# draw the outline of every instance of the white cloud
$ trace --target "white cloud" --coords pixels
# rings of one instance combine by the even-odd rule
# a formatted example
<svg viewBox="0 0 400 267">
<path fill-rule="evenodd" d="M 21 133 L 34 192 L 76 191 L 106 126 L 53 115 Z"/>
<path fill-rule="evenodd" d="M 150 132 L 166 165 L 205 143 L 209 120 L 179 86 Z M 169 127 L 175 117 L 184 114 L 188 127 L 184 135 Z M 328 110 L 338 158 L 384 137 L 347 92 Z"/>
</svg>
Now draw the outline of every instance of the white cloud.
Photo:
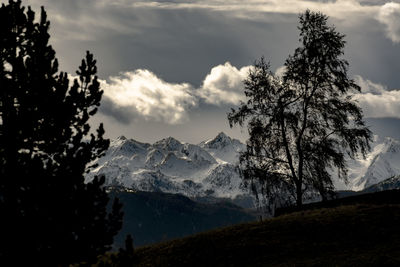
<svg viewBox="0 0 400 267">
<path fill-rule="evenodd" d="M 170 124 L 179 124 L 188 121 L 188 112 L 192 109 L 196 107 L 201 99 L 207 103 L 218 106 L 226 104 L 237 105 L 241 100 L 245 100 L 243 80 L 247 77 L 250 66 L 243 67 L 238 69 L 227 62 L 223 65 L 219 65 L 212 68 L 210 72 L 205 78 L 201 87 L 196 89 L 191 85 L 187 83 L 171 83 L 164 81 L 148 70 L 141 69 L 129 72 L 124 72 L 117 76 L 110 77 L 108 82 L 101 80 L 101 86 L 104 91 L 104 96 L 100 110 L 105 114 L 113 117 L 117 120 L 123 123 L 128 123 L 134 118 L 142 118 L 146 120 L 160 121 Z"/>
<path fill-rule="evenodd" d="M 363 110 L 365 117 L 376 118 L 391 117 L 396 118 L 400 118 L 400 90 L 392 90 L 390 91 L 386 90 L 386 87 L 380 84 L 374 83 L 369 80 L 364 79 L 360 76 L 355 76 L 356 81 L 361 88 L 361 93 L 356 95 L 355 99 L 356 99 Z"/>
<path fill-rule="evenodd" d="M 125 72 L 118 76 L 110 77 L 109 82 L 101 81 L 101 85 L 104 90 L 103 113 L 111 116 L 124 123 L 128 123 L 132 118 L 139 117 L 147 120 L 160 121 L 170 124 L 178 124 L 187 122 L 189 118 L 188 113 L 191 109 L 196 108 L 201 99 L 207 103 L 218 106 L 223 105 L 236 105 L 241 101 L 245 100 L 243 81 L 247 76 L 251 66 L 246 66 L 239 69 L 227 62 L 224 64 L 213 67 L 204 80 L 201 87 L 196 89 L 188 83 L 170 83 L 163 80 L 150 71 L 141 69 L 131 72 Z M 355 76 L 355 80 L 361 88 L 361 92 L 355 95 L 355 99 L 363 110 L 365 117 L 376 118 L 391 117 L 400 118 L 400 90 L 389 90 L 384 86 L 359 76 Z M 282 72 L 282 68 L 278 68 L 277 73 Z"/>
<path fill-rule="evenodd" d="M 133 72 L 125 72 L 118 76 L 110 77 L 110 82 L 102 81 L 102 87 L 104 90 L 104 96 L 110 100 L 112 104 L 117 106 L 125 112 L 128 110 L 132 113 L 132 116 L 140 116 L 148 120 L 162 121 L 166 123 L 173 124 L 183 123 L 188 119 L 187 112 L 197 105 L 197 98 L 192 94 L 193 90 L 191 86 L 187 83 L 177 84 L 166 82 L 159 78 L 153 73 L 147 70 L 140 69 Z"/>
<path fill-rule="evenodd" d="M 379 21 L 386 26 L 386 33 L 387 37 L 391 39 L 392 41 L 396 43 L 400 43 L 400 5 L 399 3 L 389 2 L 391 3 L 387 3 L 380 8 L 378 16 L 378 21 Z"/>
<path fill-rule="evenodd" d="M 189 3 L 157 1 L 140 1 L 133 3 L 129 3 L 123 0 L 118 1 L 119 5 L 127 5 L 139 8 L 179 9 L 204 9 L 216 11 L 230 12 L 232 14 L 249 19 L 254 19 L 255 17 L 251 13 L 283 13 L 298 14 L 308 9 L 320 11 L 330 16 L 345 19 L 349 19 L 349 13 L 368 15 L 375 14 L 379 9 L 379 5 L 362 5 L 358 0 L 340 0 L 324 2 L 301 0 L 249 0 L 245 1 L 241 0 L 206 0 L 192 1 Z"/>
<path fill-rule="evenodd" d="M 364 94 L 370 93 L 376 95 L 384 94 L 387 90 L 387 88 L 383 85 L 376 83 L 373 82 L 367 79 L 365 79 L 359 75 L 355 75 L 355 77 L 354 77 L 356 82 L 361 88 L 361 93 Z"/>
<path fill-rule="evenodd" d="M 251 66 L 246 66 L 239 69 L 233 66 L 227 61 L 224 65 L 219 65 L 212 68 L 210 72 L 205 78 L 201 87 L 197 91 L 198 95 L 202 98 L 208 103 L 217 105 L 224 104 L 237 104 L 245 99 L 244 90 L 243 80 L 247 77 L 250 67 Z"/>
</svg>

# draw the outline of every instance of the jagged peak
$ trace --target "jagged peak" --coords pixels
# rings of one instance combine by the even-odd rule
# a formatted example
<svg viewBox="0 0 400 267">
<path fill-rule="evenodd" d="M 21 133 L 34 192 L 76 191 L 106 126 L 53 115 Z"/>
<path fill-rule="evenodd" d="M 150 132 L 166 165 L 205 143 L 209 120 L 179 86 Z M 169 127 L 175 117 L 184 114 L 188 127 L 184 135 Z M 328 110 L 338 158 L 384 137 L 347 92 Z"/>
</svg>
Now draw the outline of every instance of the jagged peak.
<svg viewBox="0 0 400 267">
<path fill-rule="evenodd" d="M 169 150 L 179 150 L 183 144 L 178 140 L 170 136 L 170 137 L 165 138 L 158 141 L 153 144 L 153 146 L 158 147 L 160 147 Z"/>
<path fill-rule="evenodd" d="M 232 139 L 223 132 L 220 132 L 216 137 L 212 139 L 207 141 L 204 143 L 207 147 L 212 148 L 217 148 L 224 147 L 232 143 Z"/>
<path fill-rule="evenodd" d="M 110 148 L 114 149 L 113 150 L 113 154 L 117 154 L 124 153 L 122 154 L 133 156 L 138 153 L 142 154 L 146 153 L 147 148 L 151 145 L 150 144 L 137 141 L 133 139 L 129 139 L 122 135 L 111 141 Z"/>
<path fill-rule="evenodd" d="M 120 136 L 116 138 L 116 140 L 120 140 L 123 141 L 128 139 L 123 135 Z"/>
<path fill-rule="evenodd" d="M 180 141 L 171 136 L 164 138 L 156 142 L 155 143 L 155 144 L 162 143 L 169 143 L 174 142 L 181 143 Z"/>
<path fill-rule="evenodd" d="M 220 131 L 216 137 L 217 138 L 218 138 L 227 139 L 225 138 L 232 139 L 230 137 L 223 132 L 221 130 L 221 133 Z"/>
</svg>

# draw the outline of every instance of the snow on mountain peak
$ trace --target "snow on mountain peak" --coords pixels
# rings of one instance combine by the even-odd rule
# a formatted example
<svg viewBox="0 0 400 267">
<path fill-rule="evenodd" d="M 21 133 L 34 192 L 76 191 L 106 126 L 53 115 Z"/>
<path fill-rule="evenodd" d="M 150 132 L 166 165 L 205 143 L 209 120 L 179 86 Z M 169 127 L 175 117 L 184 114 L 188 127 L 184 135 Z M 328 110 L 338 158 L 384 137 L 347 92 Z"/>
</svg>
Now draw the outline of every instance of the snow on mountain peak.
<svg viewBox="0 0 400 267">
<path fill-rule="evenodd" d="M 180 150 L 183 145 L 181 142 L 176 139 L 172 137 L 167 137 L 153 144 L 153 146 L 164 150 L 172 151 L 176 151 Z"/>
<path fill-rule="evenodd" d="M 132 139 L 128 139 L 122 136 L 112 141 L 110 147 L 104 157 L 96 160 L 98 167 L 90 172 L 86 177 L 86 181 L 90 181 L 96 175 L 105 174 L 107 184 L 116 184 L 139 190 L 158 190 L 171 193 L 179 193 L 191 197 L 199 197 L 206 196 L 234 198 L 240 196 L 249 196 L 249 192 L 244 189 L 238 172 L 235 167 L 240 152 L 245 150 L 246 146 L 238 140 L 231 138 L 221 131 L 215 138 L 202 142 L 198 145 L 183 143 L 172 137 L 165 138 L 152 144 L 142 143 Z M 400 175 L 400 142 L 392 138 L 383 138 L 375 136 L 370 151 L 365 158 L 360 157 L 354 160 L 348 160 L 348 171 L 349 184 L 344 184 L 332 173 L 335 186 L 339 189 L 361 190 L 395 175 Z"/>
<path fill-rule="evenodd" d="M 118 137 L 117 136 L 116 140 L 120 140 L 123 141 L 128 139 L 124 136 L 122 135 Z"/>
<path fill-rule="evenodd" d="M 142 143 L 132 139 L 128 139 L 124 138 L 126 139 L 117 139 L 116 142 L 112 143 L 111 146 L 115 148 L 113 153 L 122 154 L 123 154 L 127 156 L 132 156 L 135 154 L 142 154 L 146 153 L 147 149 L 150 145 L 146 143 Z"/>
<path fill-rule="evenodd" d="M 215 149 L 220 149 L 232 144 L 232 139 L 224 133 L 222 132 L 220 132 L 215 138 L 204 142 L 204 146 L 208 148 Z"/>
<path fill-rule="evenodd" d="M 207 151 L 218 161 L 222 163 L 227 162 L 235 165 L 238 161 L 239 152 L 245 151 L 245 145 L 238 140 L 237 139 L 233 139 L 228 136 L 224 133 L 220 132 L 215 138 L 202 142 L 198 145 L 203 148 Z"/>
<path fill-rule="evenodd" d="M 400 142 L 397 140 L 390 137 L 381 138 L 376 136 L 373 143 L 371 147 L 371 152 L 367 156 L 365 160 L 357 160 L 362 163 L 364 167 L 360 170 L 357 176 L 352 182 L 352 190 L 361 190 L 365 188 L 378 183 L 390 177 L 400 174 Z"/>
<path fill-rule="evenodd" d="M 139 190 L 158 190 L 171 193 L 179 193 L 191 197 L 202 197 L 206 196 L 234 198 L 239 195 L 245 195 L 249 194 L 241 186 L 241 179 L 233 164 L 237 156 L 237 140 L 233 142 L 231 138 L 220 132 L 212 144 L 220 144 L 213 149 L 205 146 L 183 143 L 172 137 L 165 138 L 152 144 L 142 143 L 135 140 L 120 137 L 112 141 L 110 147 L 105 156 L 97 160 L 99 166 L 86 176 L 86 180 L 90 181 L 94 175 L 105 174 L 107 184 L 116 184 Z"/>
<path fill-rule="evenodd" d="M 181 150 L 181 152 L 189 158 L 194 161 L 204 161 L 208 162 L 212 164 L 217 163 L 217 162 L 213 156 L 204 149 L 199 146 L 191 144 L 185 144 Z"/>
</svg>

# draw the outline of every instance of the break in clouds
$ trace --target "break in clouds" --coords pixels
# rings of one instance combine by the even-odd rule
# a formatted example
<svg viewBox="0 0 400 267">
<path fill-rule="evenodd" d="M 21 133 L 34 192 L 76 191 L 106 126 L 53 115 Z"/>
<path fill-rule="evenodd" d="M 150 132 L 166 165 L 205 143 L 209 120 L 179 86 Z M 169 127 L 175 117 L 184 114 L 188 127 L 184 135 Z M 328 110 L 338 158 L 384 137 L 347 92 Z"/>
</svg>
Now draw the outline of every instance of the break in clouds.
<svg viewBox="0 0 400 267">
<path fill-rule="evenodd" d="M 220 106 L 234 106 L 245 100 L 243 80 L 247 77 L 251 66 L 246 66 L 239 69 L 227 62 L 224 64 L 213 67 L 205 77 L 201 86 L 196 88 L 188 83 L 170 83 L 163 80 L 150 71 L 141 69 L 131 72 L 124 72 L 118 76 L 110 77 L 109 81 L 102 81 L 102 87 L 104 91 L 104 99 L 100 111 L 104 114 L 112 117 L 122 123 L 127 123 L 136 118 L 163 122 L 169 124 L 180 124 L 189 121 L 189 111 L 197 108 L 201 102 L 211 105 Z M 374 118 L 392 117 L 399 118 L 400 110 L 400 90 L 388 90 L 385 86 L 373 82 L 356 74 L 354 78 L 362 91 L 354 96 L 363 110 L 365 117 Z M 281 67 L 276 70 L 276 75 L 282 75 L 285 69 Z"/>
</svg>

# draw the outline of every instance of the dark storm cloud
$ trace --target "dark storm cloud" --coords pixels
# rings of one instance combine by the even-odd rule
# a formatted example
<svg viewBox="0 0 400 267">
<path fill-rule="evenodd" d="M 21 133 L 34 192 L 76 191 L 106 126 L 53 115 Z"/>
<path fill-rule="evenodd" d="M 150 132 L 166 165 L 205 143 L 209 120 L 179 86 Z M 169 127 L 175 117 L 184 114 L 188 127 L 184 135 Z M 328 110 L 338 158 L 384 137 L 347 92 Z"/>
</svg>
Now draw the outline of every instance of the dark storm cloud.
<svg viewBox="0 0 400 267">
<path fill-rule="evenodd" d="M 368 30 L 361 33 L 372 37 L 356 44 L 355 53 L 364 50 L 362 57 L 374 56 L 376 50 L 380 50 L 382 35 L 385 40 L 385 25 L 381 25 L 375 18 L 384 2 L 380 1 L 371 7 L 364 7 L 356 1 L 329 1 L 322 3 L 307 1 L 193 1 L 135 1 L 119 0 L 115 1 L 95 0 L 80 1 L 76 0 L 63 1 L 59 0 L 32 0 L 27 2 L 37 7 L 42 4 L 48 9 L 52 25 L 52 40 L 60 58 L 61 68 L 71 73 L 75 70 L 86 50 L 91 50 L 98 59 L 100 77 L 105 79 L 122 71 L 133 71 L 140 68 L 150 70 L 169 82 L 188 82 L 198 87 L 203 78 L 212 67 L 227 61 L 238 67 L 249 65 L 263 54 L 271 62 L 273 69 L 282 66 L 288 54 L 292 52 L 297 45 L 297 15 L 306 8 L 320 8 L 327 12 L 340 30 L 360 35 L 360 28 L 377 28 L 377 32 L 373 37 Z M 379 67 L 371 79 L 382 82 L 396 78 L 379 65 L 392 58 L 385 56 L 377 60 Z M 353 68 L 372 68 L 356 56 Z M 394 47 L 387 49 L 387 45 L 392 45 L 390 40 L 386 41 L 384 52 L 392 54 Z M 354 72 L 368 78 L 371 71 L 360 72 Z M 352 36 L 348 35 L 348 44 L 355 46 L 351 41 Z M 381 72 L 385 78 L 378 78 Z"/>
<path fill-rule="evenodd" d="M 215 95 L 215 91 L 196 95 L 201 87 L 206 77 L 214 67 L 229 62 L 238 69 L 251 64 L 263 55 L 270 61 L 273 71 L 284 64 L 286 58 L 298 45 L 298 14 L 308 8 L 322 11 L 330 16 L 330 23 L 334 23 L 338 31 L 346 34 L 345 58 L 349 60 L 351 75 L 360 75 L 366 80 L 385 85 L 388 90 L 400 88 L 400 76 L 397 72 L 400 68 L 400 44 L 395 42 L 398 22 L 397 12 L 392 12 L 380 19 L 379 13 L 385 3 L 397 1 L 342 0 L 338 1 L 268 0 L 228 0 L 176 1 L 84 0 L 30 0 L 23 3 L 32 5 L 37 12 L 40 4 L 45 6 L 51 23 L 51 41 L 57 52 L 57 56 L 60 60 L 60 69 L 74 74 L 86 50 L 93 52 L 98 61 L 99 77 L 111 84 L 110 77 L 119 77 L 121 72 L 134 73 L 137 69 L 148 70 L 156 77 L 170 86 L 189 84 L 190 95 L 195 95 L 198 103 L 190 108 L 184 105 L 181 111 L 168 108 L 167 116 L 163 116 L 162 110 L 155 110 L 149 115 L 144 116 L 132 105 L 124 108 L 114 99 L 104 96 L 101 108 L 103 119 L 112 125 L 111 130 L 116 134 L 124 129 L 126 135 L 139 124 L 140 130 L 133 130 L 129 133 L 147 137 L 146 128 L 154 135 L 182 131 L 199 137 L 208 131 L 226 130 L 226 103 L 204 105 L 206 97 L 214 96 L 210 102 L 217 101 L 219 95 Z M 178 125 L 169 125 L 175 115 L 185 123 Z M 382 100 L 387 95 L 382 94 Z"/>
<path fill-rule="evenodd" d="M 149 69 L 171 82 L 190 82 L 198 86 L 204 76 L 212 67 L 227 61 L 238 67 L 248 65 L 263 54 L 270 59 L 273 67 L 279 67 L 287 56 L 295 47 L 297 37 L 296 26 L 298 13 L 307 8 L 314 8 L 311 2 L 301 1 L 222 1 L 141 1 L 108 1 L 100 0 L 80 1 L 76 0 L 64 1 L 38 1 L 32 0 L 27 3 L 44 4 L 49 11 L 49 16 L 52 21 L 53 42 L 59 53 L 61 64 L 67 71 L 73 72 L 85 50 L 90 49 L 99 60 L 100 77 L 106 78 L 111 75 L 115 75 L 120 71 L 130 71 L 140 68 Z M 314 6 L 327 9 L 333 17 L 346 18 L 346 22 L 358 14 L 369 14 L 372 9 L 360 8 L 355 1 L 349 1 L 350 4 L 343 5 L 347 1 L 338 1 Z M 347 12 L 355 12 L 354 16 L 346 16 Z"/>
<path fill-rule="evenodd" d="M 254 30 L 247 30 L 245 26 L 230 19 L 225 20 L 215 14 L 208 14 L 204 11 L 168 10 L 123 10 L 111 8 L 105 16 L 95 20 L 85 18 L 79 23 L 71 22 L 69 26 L 65 23 L 60 27 L 53 22 L 53 29 L 65 28 L 59 32 L 54 31 L 56 49 L 64 51 L 60 62 L 67 62 L 69 71 L 73 71 L 76 64 L 83 53 L 77 51 L 84 51 L 89 48 L 94 52 L 99 61 L 100 76 L 106 78 L 111 75 L 116 75 L 120 70 L 129 71 L 142 68 L 151 70 L 171 82 L 189 82 L 199 85 L 205 75 L 213 66 L 229 61 L 238 65 L 248 65 L 254 58 L 248 58 L 248 45 L 246 44 Z M 96 20 L 110 21 L 112 17 L 114 26 L 108 22 L 103 25 L 96 26 Z M 263 39 L 256 37 L 254 41 L 263 43 Z M 263 36 L 262 31 L 258 30 L 255 36 Z M 116 30 L 119 24 L 122 29 Z"/>
<path fill-rule="evenodd" d="M 385 33 L 382 29 L 381 25 L 376 21 L 371 18 L 363 21 L 364 28 L 338 28 L 342 33 L 346 34 L 345 40 L 347 41 L 345 49 L 345 58 L 349 61 L 350 65 L 349 69 L 351 74 L 359 75 L 376 83 L 384 84 L 389 90 L 400 88 L 400 77 L 397 72 L 400 68 L 400 52 L 399 54 L 400 44 L 394 44 L 392 41 L 385 37 Z"/>
</svg>

